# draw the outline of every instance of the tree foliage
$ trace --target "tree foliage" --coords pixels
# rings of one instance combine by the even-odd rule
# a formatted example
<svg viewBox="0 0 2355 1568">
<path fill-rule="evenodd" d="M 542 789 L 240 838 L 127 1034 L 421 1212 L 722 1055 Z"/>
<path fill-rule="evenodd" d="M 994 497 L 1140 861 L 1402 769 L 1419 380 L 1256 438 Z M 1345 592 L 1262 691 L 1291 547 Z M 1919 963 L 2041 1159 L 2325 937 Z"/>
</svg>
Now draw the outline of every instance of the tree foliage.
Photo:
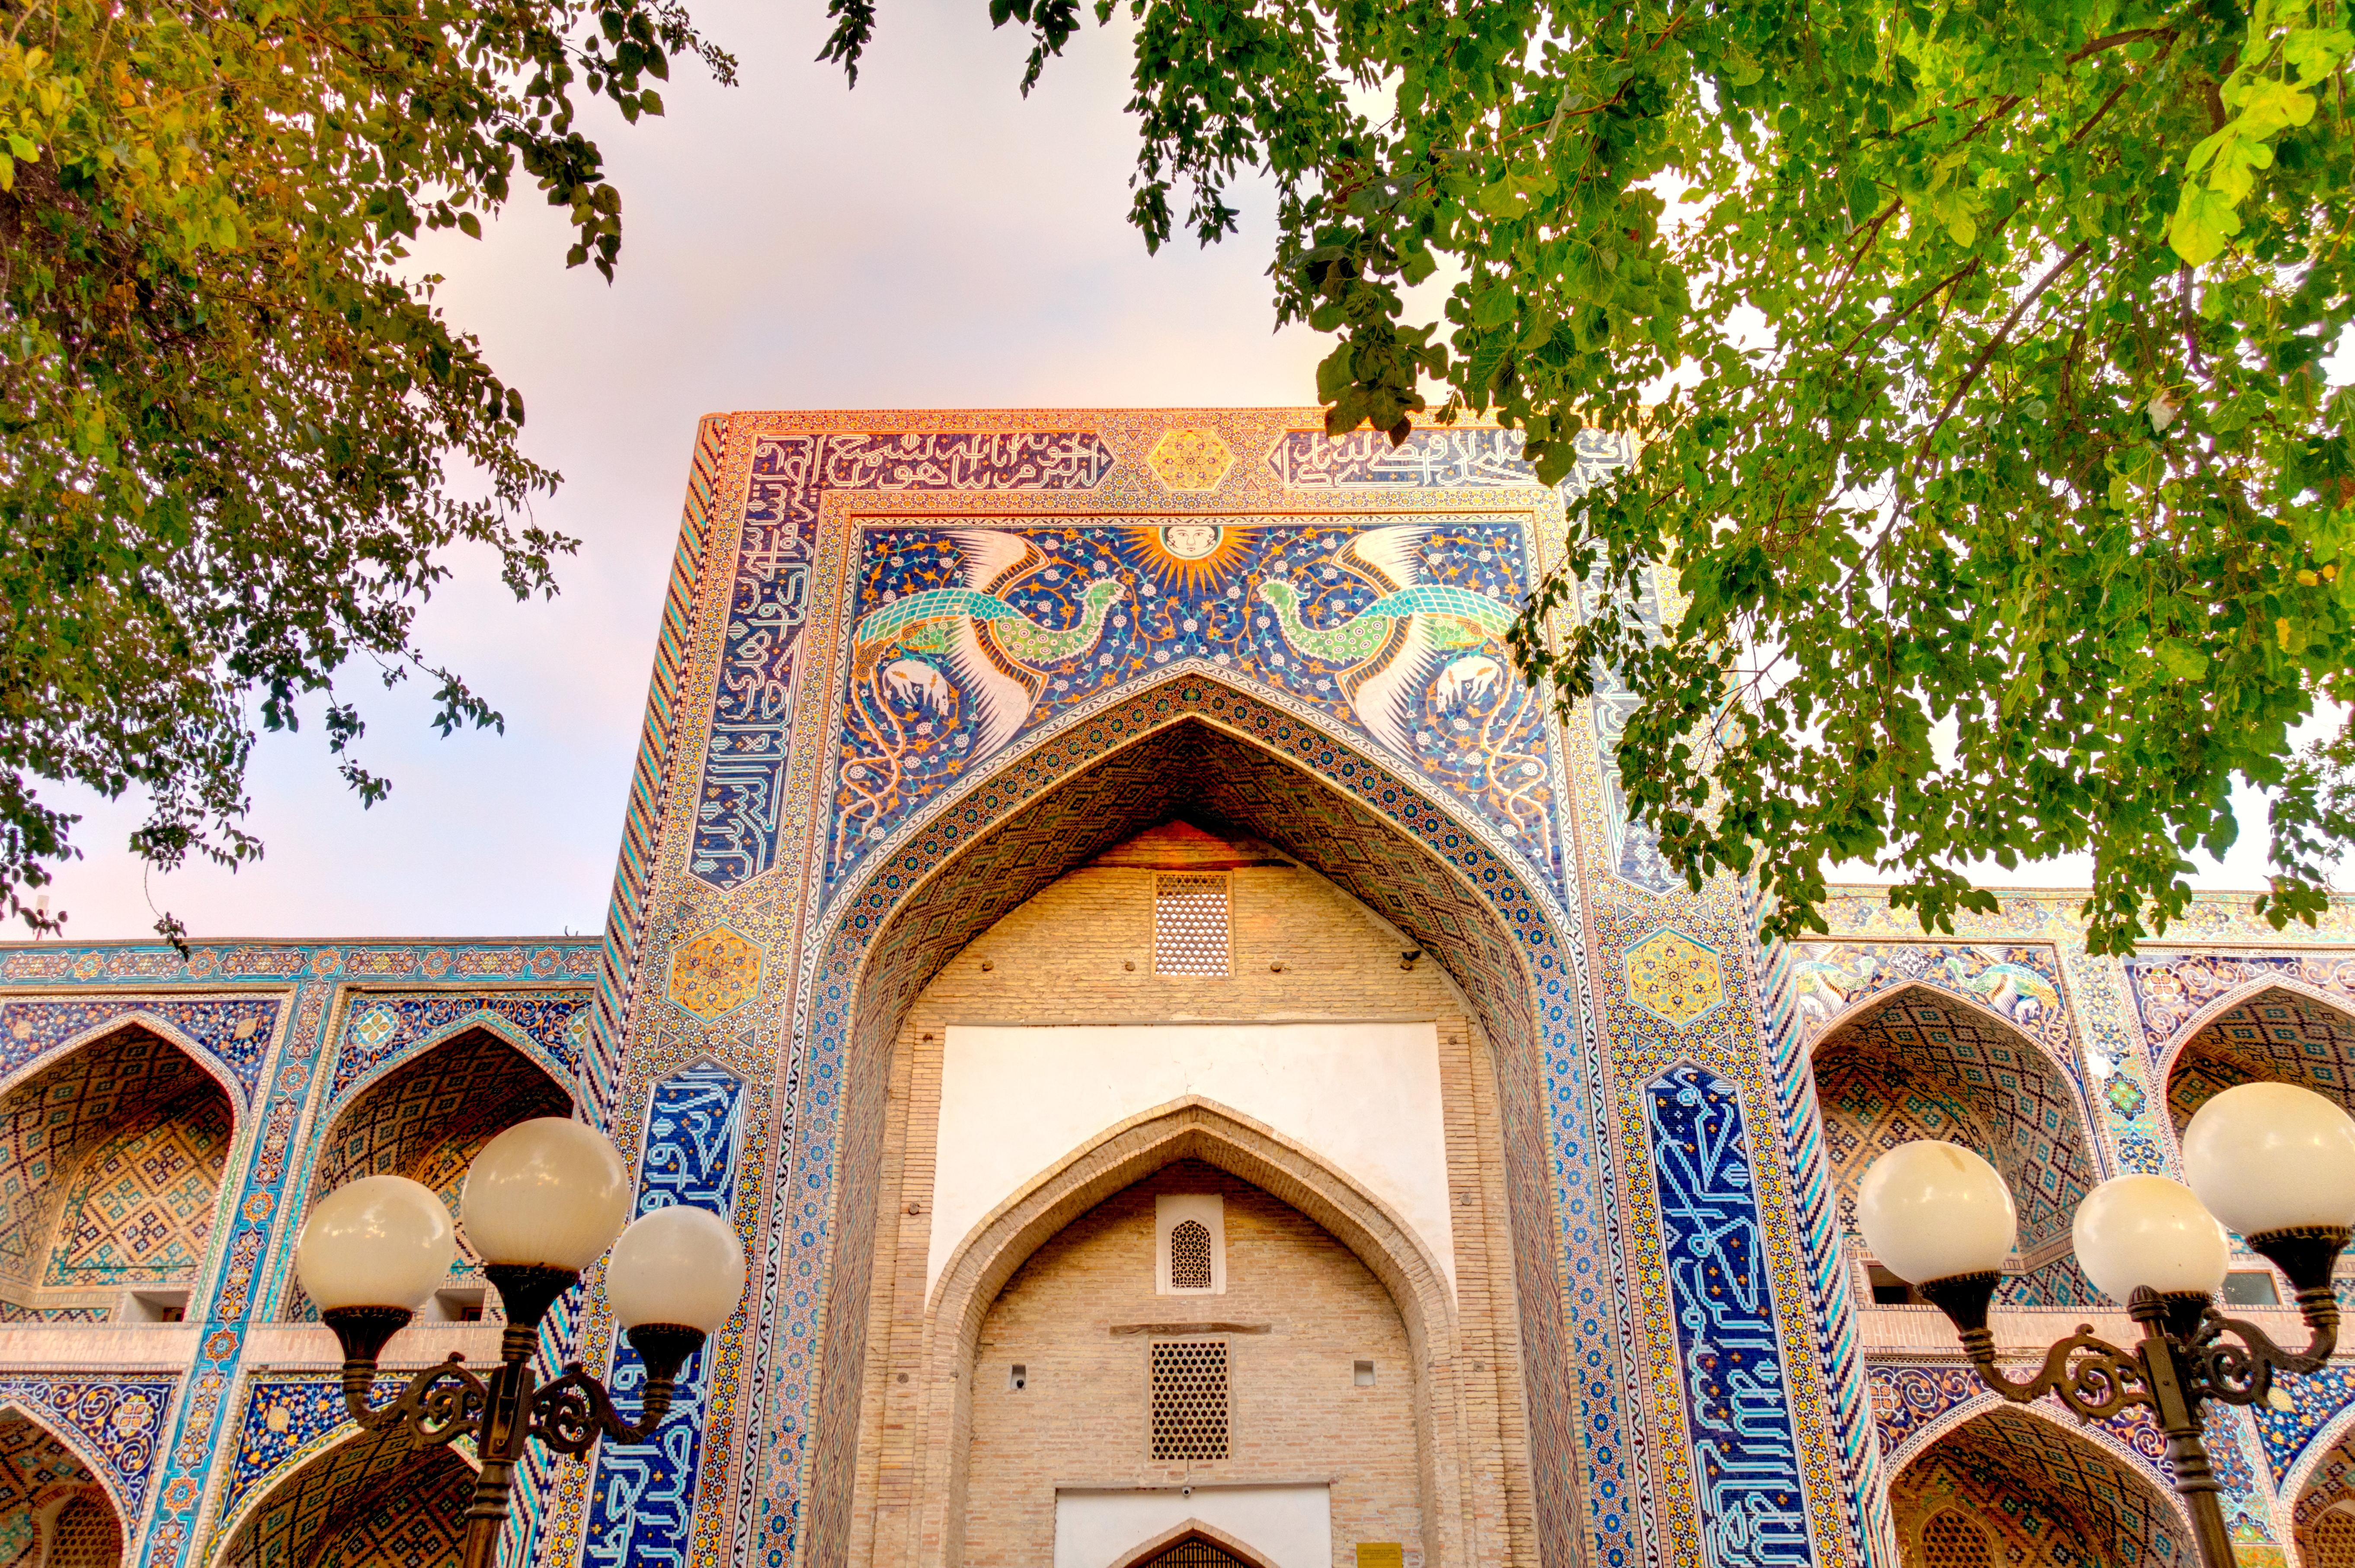
<svg viewBox="0 0 2355 1568">
<path fill-rule="evenodd" d="M 1537 593 L 1514 638 L 1523 670 L 1572 701 L 1614 666 L 1640 698 L 1620 752 L 1631 805 L 1689 878 L 1735 868 L 1759 879 L 1776 935 L 1818 929 L 1827 861 L 1875 861 L 1930 928 L 1993 903 L 1967 866 L 2091 851 L 2095 947 L 2125 948 L 2185 907 L 2188 851 L 2228 847 L 2236 776 L 2274 793 L 2272 919 L 2314 916 L 2330 859 L 2355 834 L 2346 735 L 2292 756 L 2291 731 L 2355 695 L 2355 467 L 2350 400 L 2320 369 L 2350 319 L 2349 19 L 2339 0 L 1129 0 L 1142 145 L 1132 219 L 1156 246 L 1184 224 L 1206 244 L 1234 230 L 1230 184 L 1263 170 L 1278 189 L 1277 306 L 1338 338 L 1317 379 L 1332 429 L 1405 430 L 1430 384 L 1445 389 L 1436 419 L 1488 410 L 1524 431 L 1541 475 L 1564 474 L 1584 424 L 1643 430 L 1641 469 L 1572 508 L 1565 564 Z M 1072 0 L 992 0 L 993 16 L 1033 31 L 1029 81 L 1083 20 Z M 854 66 L 873 23 L 872 0 L 836 0 L 832 56 Z M 1671 579 L 1683 613 L 1659 635 L 1636 613 L 1640 571 Z M 1411 319 L 1401 291 L 1445 269 L 1444 323 Z M 1550 640 L 1545 614 L 1577 610 L 1575 633 Z"/>
<path fill-rule="evenodd" d="M 389 787 L 352 754 L 364 722 L 336 675 L 358 656 L 389 683 L 415 671 L 433 680 L 441 730 L 500 722 L 490 705 L 413 645 L 413 617 L 461 542 L 489 547 L 517 596 L 552 591 L 551 562 L 573 542 L 517 515 L 558 477 L 521 454 L 522 400 L 432 303 L 434 283 L 402 268 L 421 229 L 478 233 L 520 170 L 571 218 L 570 261 L 611 274 L 621 240 L 619 197 L 575 121 L 577 94 L 603 95 L 629 120 L 657 113 L 669 56 L 694 51 L 725 80 L 733 66 L 665 0 L 0 0 L 0 910 L 45 923 L 27 901 L 70 845 L 72 816 L 40 799 L 42 781 L 73 781 L 110 796 L 142 790 L 152 807 L 132 848 L 165 869 L 196 853 L 234 866 L 261 851 L 243 817 L 245 766 L 258 730 L 293 728 L 304 695 L 325 693 L 326 739 L 365 803 Z"/>
</svg>

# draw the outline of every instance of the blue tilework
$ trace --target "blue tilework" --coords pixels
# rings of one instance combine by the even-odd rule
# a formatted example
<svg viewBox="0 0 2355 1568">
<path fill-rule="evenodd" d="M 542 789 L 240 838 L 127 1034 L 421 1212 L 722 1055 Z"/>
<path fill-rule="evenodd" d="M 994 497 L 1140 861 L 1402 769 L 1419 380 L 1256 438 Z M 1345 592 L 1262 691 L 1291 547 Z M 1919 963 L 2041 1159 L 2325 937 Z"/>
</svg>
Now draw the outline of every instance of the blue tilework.
<svg viewBox="0 0 2355 1568">
<path fill-rule="evenodd" d="M 16 1405 L 53 1427 L 70 1433 L 80 1454 L 99 1456 L 110 1489 L 122 1506 L 126 1523 L 137 1520 L 157 1468 L 161 1436 L 179 1385 L 177 1376 L 86 1373 L 0 1376 L 0 1407 Z"/>
<path fill-rule="evenodd" d="M 382 994 L 364 991 L 349 997 L 330 1093 L 339 1100 L 355 1083 L 390 1061 L 473 1027 L 485 1027 L 532 1052 L 569 1090 L 579 1091 L 594 993 L 585 987 L 551 992 Z"/>
<path fill-rule="evenodd" d="M 241 1103 L 250 1103 L 273 1038 L 282 998 L 267 996 L 209 1000 L 148 997 L 92 997 L 14 999 L 0 1003 L 0 1077 L 5 1077 L 70 1040 L 91 1038 L 96 1032 L 143 1022 L 160 1027 L 155 1031 L 194 1049 L 223 1068 L 240 1088 Z"/>
<path fill-rule="evenodd" d="M 641 1445 L 602 1444 L 581 1560 L 598 1568 L 635 1568 L 647 1563 L 683 1568 L 687 1558 L 705 1426 L 705 1365 L 713 1346 L 691 1356 L 681 1372 L 671 1414 L 653 1442 Z M 651 1094 L 635 1213 L 642 1215 L 674 1203 L 703 1208 L 733 1222 L 745 1085 L 723 1068 L 705 1062 L 658 1083 Z M 625 1408 L 643 1385 L 644 1364 L 624 1340 L 617 1340 L 610 1385 Z"/>
<path fill-rule="evenodd" d="M 1688 1064 L 1672 1069 L 1646 1084 L 1647 1120 L 1662 1226 L 1662 1251 L 1684 1366 L 1686 1409 L 1701 1499 L 1700 1527 L 1708 1568 L 1813 1563 L 1800 1464 L 1786 1401 L 1785 1358 L 1751 1174 L 1751 1157 L 1736 1089 L 1703 1068 Z"/>
</svg>

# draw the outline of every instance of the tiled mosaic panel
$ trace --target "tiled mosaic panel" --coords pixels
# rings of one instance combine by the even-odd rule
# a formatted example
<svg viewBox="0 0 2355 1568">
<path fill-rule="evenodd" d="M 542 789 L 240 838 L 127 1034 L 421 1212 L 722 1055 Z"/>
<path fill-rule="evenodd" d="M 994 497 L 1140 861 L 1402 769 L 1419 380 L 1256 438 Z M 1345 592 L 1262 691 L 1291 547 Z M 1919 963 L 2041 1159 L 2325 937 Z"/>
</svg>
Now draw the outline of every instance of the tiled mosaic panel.
<svg viewBox="0 0 2355 1568">
<path fill-rule="evenodd" d="M 826 878 L 837 886 L 924 805 L 1034 731 L 1178 659 L 1200 659 L 1287 693 L 1475 812 L 1546 883 L 1559 888 L 1564 870 L 1545 700 L 1516 677 L 1502 639 L 1532 578 L 1521 518 L 1503 515 L 1403 521 L 1394 518 L 1185 517 L 991 527 L 878 526 L 862 530 Z"/>
<path fill-rule="evenodd" d="M 820 501 L 827 491 L 1074 492 L 1093 489 L 1112 469 L 1112 454 L 1097 435 L 1082 432 L 1016 432 L 802 433 L 762 438 L 755 449 L 733 575 L 715 706 L 696 811 L 690 869 L 719 888 L 732 887 L 766 869 L 776 856 L 780 787 L 783 783 Z"/>
<path fill-rule="evenodd" d="M 1199 785 L 1201 805 L 1314 866 L 1406 931 L 1444 963 L 1480 1011 L 1508 1079 L 1543 1083 L 1507 1093 L 1505 1140 L 1526 1341 L 1540 1531 L 1575 1531 L 1582 1510 L 1597 1554 L 1638 1562 L 1657 1550 L 1634 1456 L 1620 1441 L 1575 1446 L 1572 1398 L 1595 1431 L 1617 1431 L 1625 1298 L 1604 1276 L 1606 1172 L 1586 1152 L 1596 1127 L 1588 1091 L 1601 1069 L 1577 1044 L 1565 950 L 1525 882 L 1412 786 L 1291 715 L 1212 682 L 1183 678 L 1150 690 L 1038 748 L 879 865 L 843 912 L 821 956 L 795 1165 L 785 1179 L 799 1205 L 780 1214 L 766 1279 L 809 1278 L 826 1253 L 816 1231 L 832 1179 L 858 1183 L 873 1159 L 881 1100 L 841 1125 L 837 1075 L 852 1029 L 850 975 L 859 969 L 858 1037 L 880 1040 L 921 986 L 976 932 L 1075 864 L 1167 816 Z M 791 1551 L 802 1519 L 822 1532 L 847 1520 L 848 1467 L 811 1478 L 801 1472 L 798 1401 L 811 1396 L 794 1369 L 806 1365 L 811 1294 L 795 1288 L 761 1336 L 773 1348 L 761 1371 L 782 1383 L 779 1437 L 789 1446 L 761 1486 L 766 1550 Z M 837 1379 L 814 1414 L 823 1453 L 838 1451 L 855 1424 L 857 1388 Z M 828 1356 L 863 1333 L 859 1293 L 828 1323 Z M 834 1205 L 853 1224 L 868 1224 L 868 1196 L 847 1186 Z M 1566 1345 L 1558 1278 L 1565 1244 L 1573 1281 Z M 859 968 L 858 954 L 896 912 L 893 939 Z M 1255 738 L 1257 746 L 1187 720 L 1194 714 Z M 1581 1386 L 1565 1389 L 1545 1374 L 1575 1364 Z M 863 1237 L 847 1229 L 834 1245 L 862 1256 Z"/>
<path fill-rule="evenodd" d="M 405 1428 L 397 1424 L 381 1431 L 356 1435 L 274 1480 L 259 1502 L 231 1523 L 232 1533 L 218 1561 L 222 1568 L 311 1568 L 340 1523 L 373 1509 L 381 1496 L 395 1496 L 413 1478 L 405 1474 L 420 1458 L 419 1449 Z"/>
<path fill-rule="evenodd" d="M 1844 1221 L 1852 1226 L 1852 1198 L 1866 1169 L 1884 1151 L 1912 1138 L 1945 1138 L 1977 1147 L 2003 1172 L 2019 1211 L 2020 1246 L 2025 1252 L 2066 1235 L 2077 1203 L 2100 1179 L 2073 1087 L 2041 1050 L 2000 1025 L 1919 990 L 1855 1018 L 1815 1051 L 1815 1070 Z"/>
<path fill-rule="evenodd" d="M 2308 953 L 2258 954 L 2206 952 L 2144 955 L 2125 960 L 2122 966 L 2139 1016 L 2147 1045 L 2155 1057 L 2162 1054 L 2191 1020 L 2233 992 L 2272 981 L 2294 982 L 2330 997 L 2344 997 L 2355 1010 L 2355 955 L 2340 950 Z"/>
<path fill-rule="evenodd" d="M 2310 1546 L 2316 1525 L 2324 1512 L 2355 1501 L 2355 1433 L 2349 1434 L 2322 1452 L 2310 1467 L 2295 1499 L 2290 1499 L 2292 1527 L 2305 1562 L 2315 1563 Z"/>
<path fill-rule="evenodd" d="M 133 1027 L 73 1052 L 20 1083 L 0 1104 L 0 1289 L 18 1296 L 22 1306 L 37 1306 L 23 1294 L 54 1279 L 49 1254 L 61 1225 L 85 1261 L 102 1268 L 161 1257 L 171 1260 L 143 1278 L 166 1278 L 193 1264 L 211 1219 L 226 1151 L 229 1115 L 226 1096 L 210 1076 L 177 1047 Z M 126 1143 L 162 1125 L 184 1106 L 188 1114 L 185 1136 L 165 1134 L 155 1153 L 166 1157 L 150 1190 L 139 1190 L 145 1174 L 134 1167 L 101 1173 L 107 1181 L 79 1182 L 88 1163 L 129 1153 Z M 96 1198 L 86 1214 L 69 1209 L 69 1195 L 77 1201 Z"/>
<path fill-rule="evenodd" d="M 2069 1031 L 2057 955 L 2051 946 L 2037 944 L 1891 944 L 1851 942 L 1795 944 L 1789 952 L 1796 1008 L 1802 1035 L 1808 1040 L 1818 1040 L 1833 1020 L 1870 996 L 1910 986 L 1946 991 L 1992 1011 L 2063 1060 L 2070 1054 Z"/>
<path fill-rule="evenodd" d="M 510 1031 L 528 1043 L 570 1083 L 578 1082 L 592 1020 L 591 992 L 580 989 L 541 993 L 486 994 L 357 995 L 349 1003 L 331 1093 L 337 1098 L 375 1069 L 422 1042 L 471 1025 L 488 1025 L 483 1032 Z"/>
<path fill-rule="evenodd" d="M 446 1040 L 370 1085 L 338 1113 L 319 1153 L 311 1186 L 313 1200 L 366 1175 L 404 1175 L 434 1189 L 455 1214 L 467 1169 L 474 1155 L 497 1133 L 527 1118 L 571 1115 L 572 1099 L 546 1072 L 504 1040 L 479 1029 Z M 316 1309 L 296 1285 L 291 1292 L 286 1315 L 289 1321 L 315 1321 Z M 453 1275 L 474 1278 L 481 1272 L 461 1232 L 461 1254 Z"/>
<path fill-rule="evenodd" d="M 704 1437 L 706 1354 L 699 1349 L 681 1369 L 671 1415 L 654 1442 L 639 1445 L 601 1444 L 581 1561 L 601 1568 L 686 1563 Z M 675 1204 L 701 1208 L 733 1221 L 745 1085 L 726 1070 L 706 1062 L 658 1083 L 651 1095 L 635 1215 Z M 644 1362 L 624 1340 L 616 1349 L 609 1384 L 625 1411 L 634 1411 L 644 1383 Z"/>
<path fill-rule="evenodd" d="M 2303 1377 L 2277 1379 L 2275 1387 L 2289 1403 L 2286 1410 L 2270 1403 L 2251 1407 L 2270 1477 L 2277 1488 L 2285 1482 L 2307 1448 L 2342 1410 L 2355 1404 L 2355 1368 L 2340 1362 Z"/>
<path fill-rule="evenodd" d="M 70 1040 L 83 1037 L 137 1011 L 175 1031 L 219 1062 L 248 1097 L 254 1091 L 282 1000 L 273 996 L 215 1000 L 165 998 L 26 998 L 0 1002 L 0 1078 Z"/>
<path fill-rule="evenodd" d="M 82 1453 L 97 1456 L 104 1466 L 104 1480 L 133 1520 L 147 1499 L 157 1460 L 162 1429 L 179 1380 L 168 1376 L 85 1373 L 0 1378 L 0 1430 L 14 1431 L 9 1424 L 34 1427 L 41 1424 L 72 1434 Z"/>
<path fill-rule="evenodd" d="M 2007 1545 L 2006 1560 L 2069 1568 L 2165 1568 L 2195 1561 L 2191 1543 L 2170 1499 L 2091 1442 L 2051 1422 L 2014 1410 L 1998 1409 L 1973 1418 L 1936 1441 L 1891 1480 L 1891 1500 L 1902 1539 L 1940 1509 L 1957 1507 L 1998 1533 Z"/>
<path fill-rule="evenodd" d="M 226 1095 L 208 1079 L 186 1094 L 136 1115 L 92 1153 L 75 1176 L 62 1211 L 43 1284 L 52 1287 L 84 1288 L 180 1281 L 189 1277 L 201 1260 L 218 1201 L 231 1136 L 231 1110 Z"/>
<path fill-rule="evenodd" d="M 1698 1066 L 1684 1064 L 1646 1085 L 1647 1131 L 1661 1217 L 1661 1245 L 1685 1376 L 1685 1406 L 1698 1484 L 1708 1503 L 1700 1512 L 1705 1560 L 1712 1568 L 1812 1563 L 1801 1466 L 1786 1403 L 1784 1346 L 1765 1261 L 1765 1245 L 1752 1175 L 1753 1159 L 1735 1086 Z"/>
<path fill-rule="evenodd" d="M 2274 988 L 2228 1008 L 2200 1029 L 2178 1055 L 2167 1084 L 2168 1110 L 2179 1135 L 2200 1105 L 2225 1088 L 2254 1081 L 2276 1081 L 2300 1084 L 2345 1105 L 2355 1106 L 2355 1017 L 2294 992 Z"/>
<path fill-rule="evenodd" d="M 52 1488 L 94 1482 L 94 1478 L 69 1449 L 36 1423 L 12 1412 L 0 1411 L 0 1563 L 12 1563 L 32 1544 L 33 1509 Z"/>
<path fill-rule="evenodd" d="M 466 1509 L 472 1497 L 474 1471 L 445 1448 L 427 1452 L 332 1518 L 320 1530 L 315 1568 L 440 1568 L 458 1563 Z"/>
</svg>

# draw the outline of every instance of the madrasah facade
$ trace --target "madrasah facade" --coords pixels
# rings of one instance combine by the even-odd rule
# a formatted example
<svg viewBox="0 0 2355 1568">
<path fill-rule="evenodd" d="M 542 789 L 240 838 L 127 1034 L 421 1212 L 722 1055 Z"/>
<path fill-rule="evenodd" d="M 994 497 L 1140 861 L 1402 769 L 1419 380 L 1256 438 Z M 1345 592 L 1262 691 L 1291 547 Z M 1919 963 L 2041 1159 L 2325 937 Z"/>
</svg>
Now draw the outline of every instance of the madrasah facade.
<svg viewBox="0 0 2355 1568">
<path fill-rule="evenodd" d="M 2071 893 L 2016 894 L 1935 941 L 1866 888 L 1838 891 L 1822 940 L 1766 945 L 1737 880 L 1689 891 L 1620 808 L 1622 693 L 1606 688 L 1564 720 L 1517 679 L 1499 635 L 1561 538 L 1563 500 L 1630 456 L 1598 432 L 1563 487 L 1540 486 L 1509 432 L 1466 427 L 1327 439 L 1316 410 L 715 415 L 700 426 L 603 940 L 48 943 L 0 950 L 0 1568 L 417 1568 L 453 1561 L 473 1456 L 346 1419 L 334 1341 L 290 1268 L 307 1206 L 357 1175 L 400 1172 L 453 1198 L 474 1151 L 517 1120 L 571 1115 L 603 1128 L 636 1168 L 641 1205 L 696 1203 L 737 1227 L 752 1265 L 740 1313 L 690 1363 L 676 1416 L 655 1441 L 527 1467 L 501 1561 L 594 1568 L 1857 1568 L 2189 1567 L 2196 1553 L 2147 1410 L 2092 1424 L 1983 1392 L 1944 1319 L 1866 1254 L 1852 1219 L 1858 1178 L 1881 1150 L 1919 1136 L 1976 1147 L 2005 1174 L 2021 1221 L 1993 1320 L 2003 1359 L 2028 1365 L 2080 1322 L 2132 1339 L 2070 1251 L 2075 1201 L 2114 1174 L 2173 1170 L 2190 1112 L 2231 1083 L 2281 1078 L 2355 1104 L 2355 907 L 2280 933 L 2217 895 L 2129 959 L 2088 955 Z M 2207 1422 L 2236 1551 L 2246 1564 L 2355 1565 L 2355 1361 Z M 384 1365 L 495 1360 L 500 1302 L 465 1256 Z M 632 1380 L 593 1275 L 543 1329 L 541 1357 Z M 2225 1296 L 2286 1344 L 2302 1339 L 2278 1277 L 2240 1254 Z"/>
</svg>

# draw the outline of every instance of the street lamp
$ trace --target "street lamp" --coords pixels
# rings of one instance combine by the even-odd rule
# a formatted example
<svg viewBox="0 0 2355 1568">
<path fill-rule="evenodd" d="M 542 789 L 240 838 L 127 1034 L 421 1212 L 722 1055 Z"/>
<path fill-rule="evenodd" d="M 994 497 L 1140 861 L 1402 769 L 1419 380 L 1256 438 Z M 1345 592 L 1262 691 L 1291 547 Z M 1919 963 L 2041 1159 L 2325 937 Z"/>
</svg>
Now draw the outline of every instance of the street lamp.
<svg viewBox="0 0 2355 1568">
<path fill-rule="evenodd" d="M 316 1205 L 297 1243 L 296 1273 L 344 1350 L 342 1385 L 350 1415 L 368 1431 L 405 1422 L 425 1445 L 474 1435 L 480 1466 L 464 1535 L 464 1568 L 492 1568 L 511 1495 L 512 1473 L 532 1436 L 561 1454 L 585 1455 L 603 1435 L 626 1443 L 645 1442 L 662 1424 L 683 1361 L 733 1313 L 746 1281 L 742 1251 L 731 1228 L 715 1214 L 682 1205 L 657 1209 L 623 1228 L 632 1200 L 629 1176 L 613 1144 L 587 1125 L 559 1117 L 524 1121 L 492 1138 L 470 1165 L 460 1213 L 507 1315 L 499 1365 L 485 1379 L 464 1368 L 460 1353 L 414 1374 L 399 1396 L 382 1407 L 369 1404 L 379 1352 L 445 1277 L 457 1253 L 449 1210 L 429 1188 L 400 1176 L 369 1176 L 338 1189 Z M 528 1366 L 545 1314 L 609 1246 L 607 1301 L 647 1371 L 638 1422 L 623 1421 L 604 1386 L 576 1363 L 541 1387 Z"/>
<path fill-rule="evenodd" d="M 2355 1121 L 2328 1099 L 2289 1084 L 2254 1082 L 2219 1093 L 2195 1114 L 2181 1140 L 2189 1187 L 2157 1175 L 2123 1176 L 2099 1185 L 2080 1204 L 2072 1225 L 2075 1253 L 2091 1282 L 2126 1307 L 2144 1337 L 2131 1352 L 2094 1337 L 2088 1324 L 2050 1349 L 2037 1375 L 2015 1381 L 1998 1370 L 1987 1316 L 2004 1263 L 2016 1243 L 2016 1213 L 2000 1175 L 1978 1154 L 1948 1142 L 1903 1143 L 1877 1159 L 1860 1184 L 1856 1209 L 1866 1243 L 1876 1257 L 1948 1316 L 1982 1382 L 2007 1400 L 2025 1403 L 2051 1392 L 2084 1421 L 2137 1405 L 2150 1407 L 2164 1435 L 2177 1488 L 2192 1517 L 2204 1568 L 2233 1568 L 2234 1557 L 2200 1428 L 2205 1401 L 2249 1405 L 2267 1399 L 2276 1371 L 2305 1374 L 2322 1368 L 2334 1349 L 2339 1314 L 2330 1278 L 2355 1217 Z M 2312 1341 L 2302 1353 L 2284 1350 L 2254 1325 L 2222 1315 L 2213 1304 L 2231 1256 L 2227 1225 L 2287 1276 Z"/>
</svg>

